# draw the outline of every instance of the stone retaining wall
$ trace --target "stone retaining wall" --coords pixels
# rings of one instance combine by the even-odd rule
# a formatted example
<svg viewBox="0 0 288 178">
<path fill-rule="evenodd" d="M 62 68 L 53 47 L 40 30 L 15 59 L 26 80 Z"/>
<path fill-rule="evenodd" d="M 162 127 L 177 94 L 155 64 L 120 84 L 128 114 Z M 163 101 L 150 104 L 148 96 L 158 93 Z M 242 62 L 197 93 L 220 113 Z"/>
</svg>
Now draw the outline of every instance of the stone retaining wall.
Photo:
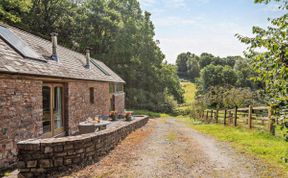
<svg viewBox="0 0 288 178">
<path fill-rule="evenodd" d="M 52 174 L 56 174 L 59 172 L 67 170 L 73 166 L 88 163 L 93 161 L 97 161 L 111 150 L 123 139 L 131 132 L 145 125 L 149 119 L 148 117 L 137 117 L 136 119 L 130 122 L 123 122 L 119 125 L 99 132 L 74 136 L 59 138 L 55 138 L 31 140 L 22 141 L 17 144 L 19 149 L 18 156 L 18 160 L 19 176 L 30 177 L 47 177 Z"/>
</svg>

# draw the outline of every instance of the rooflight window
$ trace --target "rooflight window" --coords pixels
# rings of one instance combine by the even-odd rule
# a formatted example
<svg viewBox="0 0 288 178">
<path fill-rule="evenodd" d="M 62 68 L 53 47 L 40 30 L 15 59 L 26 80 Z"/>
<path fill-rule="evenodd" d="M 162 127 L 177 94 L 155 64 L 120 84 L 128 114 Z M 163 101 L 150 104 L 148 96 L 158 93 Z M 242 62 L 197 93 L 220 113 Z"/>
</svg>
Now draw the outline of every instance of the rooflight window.
<svg viewBox="0 0 288 178">
<path fill-rule="evenodd" d="M 91 59 L 92 64 L 93 64 L 103 73 L 108 76 L 111 76 L 108 72 L 99 65 L 96 61 L 92 60 Z"/>
<path fill-rule="evenodd" d="M 21 55 L 26 58 L 34 59 L 44 61 L 46 60 L 41 59 L 41 56 L 31 49 L 26 42 L 25 42 L 19 38 L 12 32 L 8 29 L 0 25 L 0 37 L 6 42 L 13 48 Z"/>
</svg>

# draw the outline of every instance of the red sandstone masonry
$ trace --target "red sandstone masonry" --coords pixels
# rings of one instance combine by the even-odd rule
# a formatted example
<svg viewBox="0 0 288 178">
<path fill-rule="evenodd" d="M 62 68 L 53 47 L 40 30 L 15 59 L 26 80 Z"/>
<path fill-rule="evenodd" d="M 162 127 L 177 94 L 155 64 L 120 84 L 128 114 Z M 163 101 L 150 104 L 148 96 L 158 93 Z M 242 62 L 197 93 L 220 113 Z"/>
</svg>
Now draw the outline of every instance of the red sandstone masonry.
<svg viewBox="0 0 288 178">
<path fill-rule="evenodd" d="M 78 132 L 78 123 L 86 120 L 90 117 L 93 118 L 97 115 L 109 115 L 110 102 L 109 87 L 109 82 L 96 82 L 78 81 L 73 82 L 68 82 L 68 116 L 69 118 L 68 123 L 69 135 L 73 134 Z M 90 94 L 89 90 L 90 86 L 94 88 L 94 104 L 90 104 Z"/>
<path fill-rule="evenodd" d="M 111 150 L 123 139 L 130 133 L 146 124 L 150 118 L 146 117 L 139 117 L 130 122 L 124 122 L 119 127 L 111 128 L 99 132 L 88 134 L 58 138 L 54 138 L 33 140 L 29 140 L 18 143 L 19 152 L 18 157 L 18 167 L 20 171 L 20 175 L 26 177 L 46 177 L 50 175 L 54 175 L 61 171 L 64 171 L 76 165 L 86 164 L 90 162 L 98 161 L 103 156 L 107 154 Z"/>
<path fill-rule="evenodd" d="M 17 149 L 16 144 L 19 141 L 40 136 L 43 132 L 42 127 L 42 81 L 32 80 L 16 79 L 9 78 L 5 79 L 0 79 L 0 173 L 2 168 L 10 167 L 14 165 L 16 162 Z"/>
<path fill-rule="evenodd" d="M 23 75 L 6 75 L 5 78 L 1 74 L 0 85 L 0 175 L 2 170 L 15 166 L 17 154 L 17 142 L 28 139 L 37 138 L 43 134 L 42 123 L 43 114 L 42 101 L 42 92 L 43 78 L 38 80 L 36 77 L 33 79 L 28 79 Z M 94 117 L 97 115 L 108 115 L 110 106 L 109 82 L 86 81 L 74 80 L 73 81 L 69 80 L 68 82 L 63 82 L 65 86 L 67 104 L 66 109 L 65 126 L 68 136 L 78 131 L 78 123 L 85 120 L 89 117 Z M 95 100 L 94 104 L 90 104 L 90 95 L 89 88 L 94 87 Z M 123 94 L 118 103 L 121 110 L 124 109 L 124 100 L 125 94 Z"/>
</svg>

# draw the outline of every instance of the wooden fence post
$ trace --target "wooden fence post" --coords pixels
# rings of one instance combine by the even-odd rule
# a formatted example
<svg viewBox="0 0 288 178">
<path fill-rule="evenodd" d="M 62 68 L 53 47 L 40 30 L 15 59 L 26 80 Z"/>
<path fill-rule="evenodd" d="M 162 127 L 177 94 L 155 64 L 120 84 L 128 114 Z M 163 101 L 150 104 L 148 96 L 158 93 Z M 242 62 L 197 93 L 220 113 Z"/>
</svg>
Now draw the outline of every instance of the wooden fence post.
<svg viewBox="0 0 288 178">
<path fill-rule="evenodd" d="M 248 128 L 251 129 L 252 127 L 252 115 L 253 109 L 252 105 L 249 105 L 249 109 L 248 118 Z"/>
<path fill-rule="evenodd" d="M 238 107 L 236 105 L 234 112 L 234 118 L 233 122 L 234 120 L 233 124 L 236 128 L 237 124 L 237 111 Z"/>
<path fill-rule="evenodd" d="M 269 130 L 272 135 L 275 135 L 275 126 L 274 123 L 275 125 L 275 120 L 276 119 L 272 118 L 272 109 L 270 106 L 268 110 L 269 125 Z"/>
<path fill-rule="evenodd" d="M 215 115 L 215 123 L 218 123 L 218 116 L 219 110 L 217 108 Z"/>
<path fill-rule="evenodd" d="M 201 110 L 200 117 L 201 115 L 201 120 L 205 119 L 204 118 L 205 112 L 204 109 L 202 112 Z"/>
<path fill-rule="evenodd" d="M 226 120 L 227 114 L 227 110 L 225 108 L 224 113 L 224 119 L 223 124 L 226 125 Z"/>
<path fill-rule="evenodd" d="M 233 118 L 231 110 L 229 110 L 228 113 L 229 121 L 229 125 L 232 124 L 232 120 Z"/>
<path fill-rule="evenodd" d="M 213 108 L 210 112 L 210 118 L 209 123 L 213 121 Z"/>
<path fill-rule="evenodd" d="M 209 110 L 207 110 L 206 113 L 206 117 L 205 118 L 206 122 L 208 122 L 208 118 Z"/>
</svg>

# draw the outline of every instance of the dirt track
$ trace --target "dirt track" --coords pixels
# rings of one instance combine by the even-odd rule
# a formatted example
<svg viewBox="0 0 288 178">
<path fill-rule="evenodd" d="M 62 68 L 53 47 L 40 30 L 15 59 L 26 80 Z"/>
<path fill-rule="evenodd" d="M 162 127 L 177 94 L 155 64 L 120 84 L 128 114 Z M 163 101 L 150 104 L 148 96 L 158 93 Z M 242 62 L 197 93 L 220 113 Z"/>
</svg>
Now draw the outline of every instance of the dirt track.
<svg viewBox="0 0 288 178">
<path fill-rule="evenodd" d="M 189 128 L 173 119 L 156 119 L 150 120 L 147 125 L 128 136 L 117 148 L 95 165 L 88 166 L 70 174 L 66 177 L 139 177 L 147 178 L 158 177 L 210 177 L 234 177 L 232 178 L 241 177 L 245 178 L 254 177 L 279 177 L 277 172 L 269 170 L 267 165 L 263 163 L 259 160 L 237 152 L 232 149 L 228 144 L 218 142 L 211 138 L 201 134 Z"/>
</svg>

